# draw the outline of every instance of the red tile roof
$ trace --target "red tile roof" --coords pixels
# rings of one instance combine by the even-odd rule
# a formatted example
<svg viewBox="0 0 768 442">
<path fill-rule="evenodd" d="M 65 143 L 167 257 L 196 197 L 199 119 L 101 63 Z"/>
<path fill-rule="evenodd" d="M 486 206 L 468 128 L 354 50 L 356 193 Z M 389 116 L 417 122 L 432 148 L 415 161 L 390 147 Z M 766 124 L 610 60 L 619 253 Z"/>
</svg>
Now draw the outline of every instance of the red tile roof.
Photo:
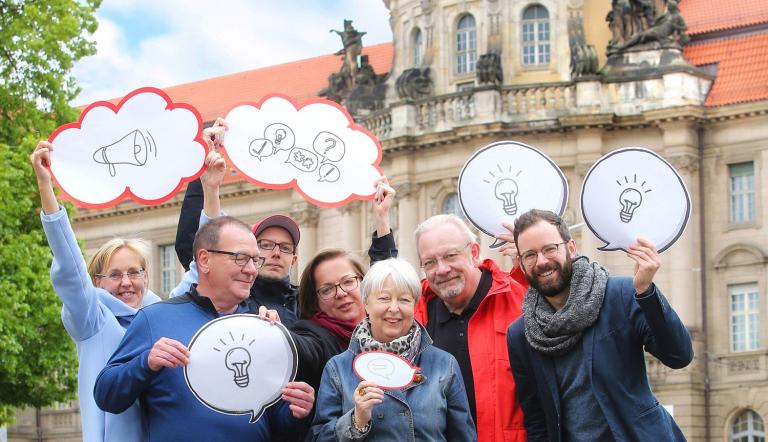
<svg viewBox="0 0 768 442">
<path fill-rule="evenodd" d="M 688 27 L 688 34 L 692 36 L 699 34 L 738 28 L 763 23 L 768 23 L 768 1 L 764 0 L 681 0 L 680 9 Z"/>
<path fill-rule="evenodd" d="M 201 114 L 203 121 L 213 121 L 216 117 L 223 116 L 234 105 L 244 102 L 256 102 L 269 93 L 281 93 L 291 97 L 299 103 L 309 98 L 316 97 L 319 91 L 327 86 L 327 79 L 330 74 L 338 71 L 342 63 L 340 56 L 330 54 L 311 58 L 232 74 L 166 88 L 163 88 L 175 102 L 181 102 L 193 105 Z M 370 63 L 377 74 L 389 72 L 392 66 L 393 50 L 393 43 L 384 43 L 363 48 L 363 55 L 368 55 Z"/>
<path fill-rule="evenodd" d="M 768 99 L 768 32 L 706 41 L 689 45 L 684 48 L 684 56 L 691 63 L 698 66 L 718 63 L 717 76 L 705 101 L 705 106 L 715 106 Z"/>
</svg>

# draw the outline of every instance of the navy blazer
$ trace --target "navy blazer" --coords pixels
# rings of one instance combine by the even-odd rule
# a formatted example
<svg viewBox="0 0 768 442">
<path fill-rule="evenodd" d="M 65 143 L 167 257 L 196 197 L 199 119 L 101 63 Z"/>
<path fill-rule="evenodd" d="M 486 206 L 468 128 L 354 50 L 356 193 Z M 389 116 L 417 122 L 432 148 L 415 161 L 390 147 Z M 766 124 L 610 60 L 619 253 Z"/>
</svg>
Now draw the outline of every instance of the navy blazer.
<svg viewBox="0 0 768 442">
<path fill-rule="evenodd" d="M 689 333 L 663 295 L 654 285 L 651 293 L 640 298 L 636 297 L 631 277 L 609 277 L 604 300 L 597 322 L 585 331 L 581 342 L 585 364 L 594 394 L 616 441 L 681 441 L 685 438 L 673 419 L 659 403 L 651 391 L 646 372 L 644 348 L 668 367 L 678 369 L 687 366 L 694 357 Z M 524 412 L 524 422 L 530 441 L 561 441 L 563 437 L 559 394 L 553 359 L 532 349 L 525 336 L 524 317 L 520 316 L 507 330 L 507 344 L 511 366 L 517 389 L 518 399 Z"/>
</svg>

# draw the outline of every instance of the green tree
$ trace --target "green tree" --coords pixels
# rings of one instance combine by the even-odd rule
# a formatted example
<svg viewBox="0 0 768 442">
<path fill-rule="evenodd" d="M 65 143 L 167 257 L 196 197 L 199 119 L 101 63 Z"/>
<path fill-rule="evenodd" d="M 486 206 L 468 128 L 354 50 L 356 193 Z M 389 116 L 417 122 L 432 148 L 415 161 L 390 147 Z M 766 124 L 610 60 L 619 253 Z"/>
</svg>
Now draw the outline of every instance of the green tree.
<svg viewBox="0 0 768 442">
<path fill-rule="evenodd" d="M 52 288 L 49 275 L 51 256 L 42 229 L 38 213 L 40 205 L 35 178 L 28 157 L 39 138 L 47 137 L 58 125 L 74 120 L 79 112 L 68 105 L 79 93 L 74 81 L 69 74 L 74 62 L 84 56 L 95 53 L 95 44 L 87 38 L 97 27 L 94 12 L 102 0 L 0 0 L 0 161 L 0 309 L 0 426 L 11 421 L 14 407 L 29 406 L 41 407 L 73 397 L 76 385 L 77 363 L 73 344 L 63 328 L 60 319 L 61 304 Z"/>
</svg>

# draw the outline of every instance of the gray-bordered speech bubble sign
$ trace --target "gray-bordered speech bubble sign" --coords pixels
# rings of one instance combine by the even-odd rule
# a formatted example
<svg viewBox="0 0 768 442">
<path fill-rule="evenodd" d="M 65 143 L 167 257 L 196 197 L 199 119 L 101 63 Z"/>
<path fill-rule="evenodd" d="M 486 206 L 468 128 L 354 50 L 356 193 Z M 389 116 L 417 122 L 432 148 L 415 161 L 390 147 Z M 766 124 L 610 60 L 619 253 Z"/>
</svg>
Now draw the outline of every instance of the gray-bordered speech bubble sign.
<svg viewBox="0 0 768 442">
<path fill-rule="evenodd" d="M 627 147 L 610 152 L 599 159 L 586 174 L 581 190 L 581 209 L 586 224 L 595 235 L 606 244 L 598 249 L 607 251 L 620 250 L 627 251 L 628 246 L 635 243 L 639 236 L 652 242 L 660 253 L 666 250 L 681 236 L 690 218 L 691 208 L 691 199 L 685 183 L 673 166 L 654 151 L 641 147 Z"/>
<path fill-rule="evenodd" d="M 192 393 L 207 407 L 220 413 L 232 415 L 251 414 L 250 422 L 255 423 L 267 408 L 280 400 L 283 387 L 295 378 L 297 367 L 297 353 L 295 344 L 288 331 L 281 323 L 272 324 L 253 314 L 234 314 L 215 319 L 202 326 L 189 343 L 190 361 L 184 370 L 185 380 Z"/>
<path fill-rule="evenodd" d="M 562 216 L 568 200 L 568 183 L 562 171 L 548 156 L 536 148 L 517 141 L 500 141 L 482 147 L 467 160 L 459 175 L 458 182 L 458 192 L 460 204 L 468 220 L 480 230 L 491 237 L 501 233 L 509 233 L 501 223 L 512 223 L 523 213 L 534 208 L 552 211 Z M 506 243 L 498 240 L 490 247 L 495 248 Z"/>
</svg>

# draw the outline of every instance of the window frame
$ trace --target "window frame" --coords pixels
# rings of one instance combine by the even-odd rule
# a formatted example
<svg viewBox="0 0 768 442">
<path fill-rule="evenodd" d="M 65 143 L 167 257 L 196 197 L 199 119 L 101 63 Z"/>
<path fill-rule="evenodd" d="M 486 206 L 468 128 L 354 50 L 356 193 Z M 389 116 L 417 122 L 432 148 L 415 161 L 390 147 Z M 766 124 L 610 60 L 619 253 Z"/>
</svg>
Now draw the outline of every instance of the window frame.
<svg viewBox="0 0 768 442">
<path fill-rule="evenodd" d="M 477 21 L 472 14 L 463 14 L 458 19 L 454 28 L 455 32 L 454 44 L 453 48 L 454 52 L 454 74 L 458 76 L 465 76 L 474 75 L 476 71 L 477 55 L 478 42 L 477 41 Z M 462 27 L 462 23 L 466 20 L 471 20 L 471 26 L 466 26 Z M 462 35 L 464 38 L 464 47 L 462 50 Z"/>
<path fill-rule="evenodd" d="M 760 306 L 761 302 L 760 284 L 756 281 L 742 283 L 728 284 L 727 288 L 728 304 L 729 326 L 729 348 L 731 353 L 741 353 L 759 350 L 761 347 L 760 325 L 761 321 Z M 734 319 L 741 319 L 743 324 L 743 342 L 737 342 L 735 327 L 737 321 Z M 742 306 L 739 311 L 734 311 L 734 298 L 737 294 L 742 296 L 741 304 Z M 750 296 L 754 294 L 756 308 L 753 309 L 750 305 Z M 753 322 L 749 317 L 753 314 L 757 317 Z M 756 336 L 753 342 L 750 337 L 751 333 Z"/>
<path fill-rule="evenodd" d="M 158 259 L 159 279 L 159 283 L 160 293 L 165 296 L 169 296 L 171 291 L 177 286 L 179 282 L 175 250 L 175 244 L 171 243 L 172 244 L 162 244 L 158 246 L 159 260 Z M 171 275 L 171 279 L 168 280 L 169 286 L 166 291 L 166 276 Z"/>
<path fill-rule="evenodd" d="M 727 164 L 728 214 L 728 224 L 731 226 L 750 226 L 756 224 L 757 220 L 758 208 L 757 188 L 756 184 L 757 180 L 756 165 L 754 160 L 734 162 Z M 734 193 L 734 178 L 751 178 L 751 187 L 744 189 L 738 189 L 738 193 Z M 734 168 L 750 164 L 752 166 L 751 175 L 734 175 Z M 738 215 L 744 217 L 737 219 L 734 204 L 734 200 L 737 196 L 741 201 L 742 207 Z M 751 203 L 751 214 L 749 209 Z"/>
<path fill-rule="evenodd" d="M 765 441 L 766 434 L 765 429 L 765 422 L 762 417 L 754 409 L 746 408 L 737 413 L 731 421 L 728 433 L 728 440 L 731 442 L 739 442 L 746 437 L 748 442 L 756 442 L 758 437 Z M 740 420 L 742 416 L 746 417 L 746 429 L 736 432 L 734 427 L 738 424 L 741 424 Z M 758 418 L 762 431 L 754 427 L 755 417 Z"/>
<path fill-rule="evenodd" d="M 520 65 L 525 69 L 537 69 L 548 68 L 552 62 L 552 43 L 551 15 L 548 8 L 540 3 L 531 3 L 523 8 L 521 12 L 520 31 Z M 538 8 L 544 11 L 547 17 L 540 17 L 526 18 L 526 13 L 530 10 L 538 10 Z M 546 40 L 540 39 L 542 31 L 541 26 L 545 26 Z M 533 63 L 527 62 L 527 57 L 533 57 Z M 532 34 L 533 40 L 527 40 L 528 34 Z M 542 56 L 546 57 L 546 61 L 541 61 Z M 532 26 L 533 29 L 527 30 L 527 26 Z M 527 53 L 528 49 L 532 49 L 532 53 Z"/>
</svg>

